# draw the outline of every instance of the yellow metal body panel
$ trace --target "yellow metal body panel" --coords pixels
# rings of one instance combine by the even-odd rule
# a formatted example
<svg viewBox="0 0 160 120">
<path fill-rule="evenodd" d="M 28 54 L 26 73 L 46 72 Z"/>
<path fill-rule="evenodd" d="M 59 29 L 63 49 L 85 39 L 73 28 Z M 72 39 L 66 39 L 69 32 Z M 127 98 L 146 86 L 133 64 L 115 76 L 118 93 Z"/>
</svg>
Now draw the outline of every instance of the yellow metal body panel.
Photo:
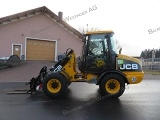
<svg viewBox="0 0 160 120">
<path fill-rule="evenodd" d="M 74 77 L 77 73 L 76 68 L 76 62 L 75 57 L 76 59 L 75 53 L 74 53 L 69 56 L 70 58 L 69 62 L 63 67 L 62 72 L 63 70 L 62 74 L 63 74 L 66 73 L 69 78 L 68 79 L 68 80 L 73 81 L 75 81 Z M 63 72 L 64 72 L 65 73 L 63 73 Z M 66 78 L 66 75 L 65 76 Z"/>
<path fill-rule="evenodd" d="M 99 77 L 97 75 L 93 74 L 87 74 L 86 77 L 87 82 L 88 81 L 92 79 L 97 79 Z"/>
<path fill-rule="evenodd" d="M 101 31 L 94 31 L 86 32 L 86 34 L 92 34 L 105 33 L 115 33 L 111 30 L 105 30 Z"/>
<path fill-rule="evenodd" d="M 122 72 L 125 74 L 129 84 L 135 84 L 139 83 L 143 80 L 144 74 L 143 70 L 142 72 Z"/>
<path fill-rule="evenodd" d="M 133 70 L 131 71 L 127 70 L 129 71 L 125 70 L 127 71 L 122 71 L 122 74 L 123 72 L 126 76 L 126 78 L 129 84 L 136 84 L 141 82 L 144 76 L 144 71 L 143 73 L 142 69 L 138 70 Z M 137 59 L 132 57 L 120 54 L 119 54 L 117 58 L 118 59 L 125 60 L 123 61 L 128 60 L 135 63 L 139 65 L 139 67 L 143 68 L 142 67 L 140 60 Z M 117 65 L 117 69 L 118 71 L 118 67 Z"/>
<path fill-rule="evenodd" d="M 125 59 L 126 60 L 130 60 L 137 63 L 141 64 L 140 60 L 137 59 L 126 55 L 120 54 L 119 53 L 117 58 Z"/>
</svg>

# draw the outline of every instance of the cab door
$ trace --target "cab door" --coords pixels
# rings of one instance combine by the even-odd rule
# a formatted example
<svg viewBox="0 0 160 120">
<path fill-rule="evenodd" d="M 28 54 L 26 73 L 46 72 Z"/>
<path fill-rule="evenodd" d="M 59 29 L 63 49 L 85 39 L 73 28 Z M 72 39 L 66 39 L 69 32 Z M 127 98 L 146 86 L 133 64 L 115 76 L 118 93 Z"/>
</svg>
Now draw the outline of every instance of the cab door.
<svg viewBox="0 0 160 120">
<path fill-rule="evenodd" d="M 105 70 L 108 64 L 109 64 L 108 61 L 109 63 L 108 48 L 107 39 L 103 38 L 105 39 L 90 39 L 88 42 L 88 53 L 86 57 L 87 67 L 87 71 L 99 72 L 104 70 L 104 68 Z"/>
</svg>

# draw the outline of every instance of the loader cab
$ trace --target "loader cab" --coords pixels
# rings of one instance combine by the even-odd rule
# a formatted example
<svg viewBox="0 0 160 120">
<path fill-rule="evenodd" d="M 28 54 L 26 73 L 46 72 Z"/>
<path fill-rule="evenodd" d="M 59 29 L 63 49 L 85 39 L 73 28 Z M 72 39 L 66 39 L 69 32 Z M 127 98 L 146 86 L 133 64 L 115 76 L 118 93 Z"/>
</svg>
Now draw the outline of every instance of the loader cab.
<svg viewBox="0 0 160 120">
<path fill-rule="evenodd" d="M 81 71 L 82 72 L 93 73 L 97 73 L 102 72 L 108 69 L 115 69 L 116 63 L 116 57 L 118 53 L 117 52 L 116 38 L 115 37 L 114 32 L 110 31 L 98 31 L 94 32 L 89 32 L 85 34 L 83 40 L 84 44 L 82 48 L 82 51 L 79 63 L 79 68 Z"/>
</svg>

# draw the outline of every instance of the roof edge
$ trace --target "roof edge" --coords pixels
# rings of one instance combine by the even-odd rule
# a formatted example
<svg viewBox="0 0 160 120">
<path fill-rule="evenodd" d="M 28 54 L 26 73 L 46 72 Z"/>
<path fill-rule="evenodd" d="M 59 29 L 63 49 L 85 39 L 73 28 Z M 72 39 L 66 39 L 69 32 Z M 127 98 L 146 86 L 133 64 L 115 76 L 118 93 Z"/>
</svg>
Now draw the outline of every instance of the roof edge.
<svg viewBox="0 0 160 120">
<path fill-rule="evenodd" d="M 62 19 L 62 15 L 61 17 L 56 15 L 56 14 L 49 9 L 45 6 L 41 6 L 43 7 L 40 7 L 32 9 L 22 12 L 11 15 L 4 17 L 0 18 L 0 26 L 10 23 L 20 20 L 30 17 L 34 16 L 38 14 L 43 14 L 43 13 L 48 15 L 51 18 L 49 19 L 53 19 L 60 24 L 69 31 L 75 35 L 80 39 L 82 39 L 82 34 L 77 30 L 71 26 Z"/>
</svg>

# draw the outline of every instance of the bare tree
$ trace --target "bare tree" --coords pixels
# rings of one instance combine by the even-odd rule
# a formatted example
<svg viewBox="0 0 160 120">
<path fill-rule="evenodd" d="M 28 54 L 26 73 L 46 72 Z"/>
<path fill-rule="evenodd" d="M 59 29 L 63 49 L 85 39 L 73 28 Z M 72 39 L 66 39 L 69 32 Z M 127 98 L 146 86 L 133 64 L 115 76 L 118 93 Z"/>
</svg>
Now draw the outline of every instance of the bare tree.
<svg viewBox="0 0 160 120">
<path fill-rule="evenodd" d="M 94 31 L 101 30 L 97 27 L 90 27 L 89 29 L 88 25 L 89 24 L 85 25 L 88 26 L 86 28 L 84 27 L 79 28 L 78 31 L 82 34 L 84 34 L 89 31 Z"/>
</svg>

